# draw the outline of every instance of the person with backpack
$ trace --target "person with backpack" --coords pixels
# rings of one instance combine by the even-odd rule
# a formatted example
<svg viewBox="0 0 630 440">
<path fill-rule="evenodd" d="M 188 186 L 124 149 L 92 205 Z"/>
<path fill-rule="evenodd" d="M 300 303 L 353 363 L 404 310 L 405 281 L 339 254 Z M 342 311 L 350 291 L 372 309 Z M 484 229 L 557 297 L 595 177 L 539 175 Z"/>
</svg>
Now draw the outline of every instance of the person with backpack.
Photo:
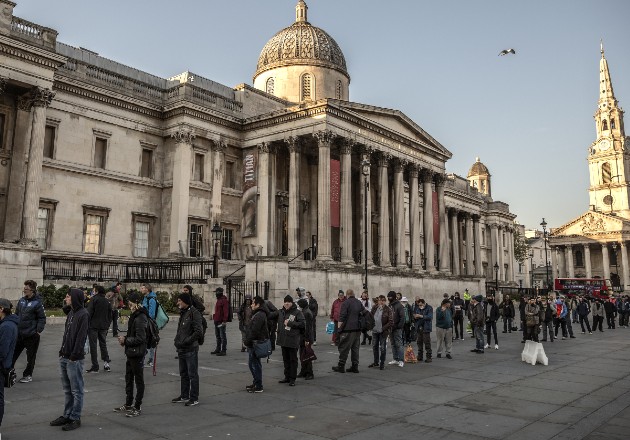
<svg viewBox="0 0 630 440">
<path fill-rule="evenodd" d="M 119 407 L 114 408 L 114 412 L 125 412 L 127 417 L 136 417 L 141 415 L 141 407 L 145 388 L 143 372 L 144 357 L 147 351 L 147 340 L 148 312 L 141 304 L 142 298 L 140 294 L 136 292 L 130 292 L 127 298 L 128 305 L 131 312 L 128 322 L 127 332 L 126 336 L 118 336 L 118 342 L 123 347 L 126 358 L 125 373 L 125 385 L 126 397 L 125 404 Z M 134 405 L 134 383 L 136 388 L 135 403 Z"/>
<path fill-rule="evenodd" d="M 589 321 L 588 316 L 591 312 L 591 308 L 589 302 L 585 299 L 583 297 L 579 297 L 578 302 L 577 310 L 580 324 L 583 335 L 585 332 L 584 323 L 586 323 L 586 327 L 589 333 L 592 334 L 592 332 Z"/>
<path fill-rule="evenodd" d="M 261 296 L 255 296 L 251 305 L 252 313 L 252 317 L 249 325 L 246 330 L 246 334 L 244 343 L 248 350 L 248 365 L 253 377 L 253 384 L 246 386 L 246 390 L 251 393 L 263 393 L 262 370 L 262 366 L 261 359 L 256 356 L 254 348 L 254 343 L 258 341 L 263 341 L 269 338 L 267 318 L 267 312 L 264 306 L 266 302 Z"/>
<path fill-rule="evenodd" d="M 244 302 L 241 304 L 237 313 L 239 324 L 239 329 L 241 333 L 242 339 L 242 343 L 241 352 L 246 352 L 245 340 L 247 331 L 247 327 L 250 325 L 252 314 L 252 310 L 251 306 L 252 302 L 252 298 L 251 295 L 245 295 Z"/>
<path fill-rule="evenodd" d="M 227 345 L 226 326 L 227 322 L 231 321 L 230 308 L 228 298 L 224 295 L 224 291 L 222 287 L 218 287 L 215 291 L 216 299 L 215 307 L 213 316 L 213 320 L 215 328 L 216 344 L 216 348 L 210 353 L 219 356 L 225 356 Z"/>
<path fill-rule="evenodd" d="M 452 359 L 451 350 L 452 352 L 453 338 L 453 322 L 451 308 L 451 302 L 447 297 L 442 300 L 441 306 L 436 309 L 436 326 L 437 348 L 437 357 L 441 358 L 443 348 L 447 359 Z"/>
<path fill-rule="evenodd" d="M 360 316 L 365 310 L 360 301 L 355 297 L 353 289 L 346 289 L 346 300 L 342 302 L 338 320 L 338 347 L 339 355 L 338 364 L 332 367 L 332 370 L 339 373 L 343 373 L 347 372 L 358 373 L 360 341 L 361 331 Z M 351 357 L 351 368 L 346 369 L 345 366 L 349 352 Z"/>
<path fill-rule="evenodd" d="M 155 321 L 156 317 L 157 317 L 158 305 L 157 295 L 154 293 L 151 284 L 145 283 L 140 286 L 140 291 L 143 296 L 142 306 L 147 310 L 149 318 Z M 149 348 L 148 358 L 145 364 L 146 367 L 153 367 L 155 358 L 155 348 Z"/>
<path fill-rule="evenodd" d="M 317 322 L 318 308 L 319 308 L 317 300 L 313 297 L 311 292 L 307 290 L 306 294 L 308 301 L 308 306 L 312 313 L 313 317 L 313 346 L 317 345 L 316 339 L 317 337 Z"/>
<path fill-rule="evenodd" d="M 203 328 L 200 312 L 194 307 L 191 295 L 183 293 L 178 296 L 177 305 L 180 311 L 180 316 L 174 343 L 178 354 L 179 366 L 179 372 L 181 380 L 181 386 L 180 395 L 173 399 L 171 403 L 176 403 L 185 402 L 185 406 L 195 406 L 199 404 L 199 389 L 198 360 L 199 340 L 203 335 Z"/>
<path fill-rule="evenodd" d="M 263 309 L 265 310 L 267 318 L 267 324 L 271 346 L 272 351 L 275 351 L 276 345 L 276 330 L 278 321 L 279 313 L 278 309 L 272 302 L 268 300 L 264 300 Z"/>
</svg>

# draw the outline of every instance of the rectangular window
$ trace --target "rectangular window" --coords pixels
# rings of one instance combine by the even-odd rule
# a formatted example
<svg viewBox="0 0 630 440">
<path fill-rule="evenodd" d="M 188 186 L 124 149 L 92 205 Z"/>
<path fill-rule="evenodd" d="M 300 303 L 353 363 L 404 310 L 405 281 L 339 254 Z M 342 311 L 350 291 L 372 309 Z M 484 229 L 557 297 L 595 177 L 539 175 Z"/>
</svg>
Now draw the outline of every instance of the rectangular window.
<svg viewBox="0 0 630 440">
<path fill-rule="evenodd" d="M 233 162 L 226 162 L 225 177 L 224 187 L 234 189 L 236 188 L 235 180 L 235 170 L 234 172 L 235 163 Z"/>
<path fill-rule="evenodd" d="M 43 157 L 52 159 L 54 156 L 54 152 L 56 133 L 56 127 L 54 126 L 47 125 L 45 128 L 44 146 Z"/>
<path fill-rule="evenodd" d="M 222 237 L 222 241 L 221 258 L 225 260 L 231 260 L 231 255 L 233 243 L 233 231 L 229 229 L 223 229 Z"/>
<path fill-rule="evenodd" d="M 148 257 L 149 247 L 149 236 L 150 224 L 147 222 L 139 221 L 135 222 L 134 241 L 134 257 Z"/>
<path fill-rule="evenodd" d="M 204 164 L 205 156 L 202 154 L 195 154 L 194 166 L 193 181 L 203 181 L 204 179 Z"/>
<path fill-rule="evenodd" d="M 486 242 L 486 235 L 484 230 L 482 230 L 482 242 L 481 244 L 485 246 Z"/>
<path fill-rule="evenodd" d="M 101 252 L 103 226 L 104 222 L 104 217 L 100 215 L 88 214 L 86 216 L 84 236 L 84 252 L 89 253 L 100 254 Z"/>
<path fill-rule="evenodd" d="M 39 208 L 38 211 L 37 234 L 37 243 L 40 248 L 44 250 L 47 249 L 47 244 L 49 224 L 50 209 L 44 208 Z"/>
<path fill-rule="evenodd" d="M 4 114 L 0 113 L 0 148 L 4 148 L 4 136 L 5 122 L 5 118 L 6 118 Z"/>
<path fill-rule="evenodd" d="M 106 167 L 107 145 L 107 139 L 99 138 L 98 137 L 95 139 L 94 168 L 98 168 L 105 169 Z"/>
<path fill-rule="evenodd" d="M 190 224 L 189 233 L 189 257 L 202 257 L 203 255 L 202 249 L 203 239 L 203 226 L 198 224 Z"/>
<path fill-rule="evenodd" d="M 153 150 L 144 148 L 142 150 L 141 162 L 140 177 L 152 178 L 153 169 L 152 165 L 153 157 Z"/>
</svg>

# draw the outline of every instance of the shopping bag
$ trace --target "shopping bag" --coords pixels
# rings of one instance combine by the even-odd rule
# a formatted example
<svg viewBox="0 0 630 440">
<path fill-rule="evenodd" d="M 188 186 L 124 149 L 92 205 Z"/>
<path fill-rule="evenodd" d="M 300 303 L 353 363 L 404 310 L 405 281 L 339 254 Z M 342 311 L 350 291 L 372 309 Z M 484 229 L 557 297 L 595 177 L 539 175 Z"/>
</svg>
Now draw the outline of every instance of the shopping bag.
<svg viewBox="0 0 630 440">
<path fill-rule="evenodd" d="M 414 352 L 412 347 L 410 343 L 405 350 L 404 357 L 404 362 L 407 363 L 417 363 L 417 359 Z"/>
<path fill-rule="evenodd" d="M 335 330 L 335 325 L 333 321 L 331 321 L 327 323 L 326 328 L 326 333 L 329 334 L 333 334 Z"/>
<path fill-rule="evenodd" d="M 305 345 L 305 346 L 300 357 L 300 361 L 303 362 L 313 361 L 317 359 L 313 349 L 310 344 L 309 345 Z"/>
</svg>

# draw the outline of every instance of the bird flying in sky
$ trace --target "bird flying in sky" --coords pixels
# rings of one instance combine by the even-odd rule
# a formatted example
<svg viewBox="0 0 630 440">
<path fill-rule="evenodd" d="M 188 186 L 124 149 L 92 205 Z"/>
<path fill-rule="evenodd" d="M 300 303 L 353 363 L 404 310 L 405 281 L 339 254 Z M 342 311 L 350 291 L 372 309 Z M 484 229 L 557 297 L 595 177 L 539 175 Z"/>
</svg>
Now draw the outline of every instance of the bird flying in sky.
<svg viewBox="0 0 630 440">
<path fill-rule="evenodd" d="M 515 49 L 511 48 L 510 49 L 506 49 L 501 51 L 498 55 L 500 56 L 504 56 L 508 54 L 514 54 L 516 53 Z"/>
</svg>

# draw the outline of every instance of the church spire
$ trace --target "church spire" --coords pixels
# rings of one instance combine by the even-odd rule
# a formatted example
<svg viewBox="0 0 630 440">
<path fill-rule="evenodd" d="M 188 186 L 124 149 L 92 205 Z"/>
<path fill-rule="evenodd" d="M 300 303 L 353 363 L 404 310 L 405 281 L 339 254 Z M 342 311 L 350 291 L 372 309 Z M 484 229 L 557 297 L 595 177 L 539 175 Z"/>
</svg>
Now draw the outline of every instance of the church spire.
<svg viewBox="0 0 630 440">
<path fill-rule="evenodd" d="M 307 13 L 308 7 L 305 2 L 304 0 L 299 0 L 297 5 L 296 8 L 296 22 L 307 22 Z"/>
<path fill-rule="evenodd" d="M 600 40 L 600 50 L 601 54 L 600 67 L 600 93 L 599 104 L 600 106 L 605 103 L 611 106 L 615 106 L 616 102 L 612 85 L 608 64 L 604 54 L 604 50 L 603 41 Z"/>
</svg>

